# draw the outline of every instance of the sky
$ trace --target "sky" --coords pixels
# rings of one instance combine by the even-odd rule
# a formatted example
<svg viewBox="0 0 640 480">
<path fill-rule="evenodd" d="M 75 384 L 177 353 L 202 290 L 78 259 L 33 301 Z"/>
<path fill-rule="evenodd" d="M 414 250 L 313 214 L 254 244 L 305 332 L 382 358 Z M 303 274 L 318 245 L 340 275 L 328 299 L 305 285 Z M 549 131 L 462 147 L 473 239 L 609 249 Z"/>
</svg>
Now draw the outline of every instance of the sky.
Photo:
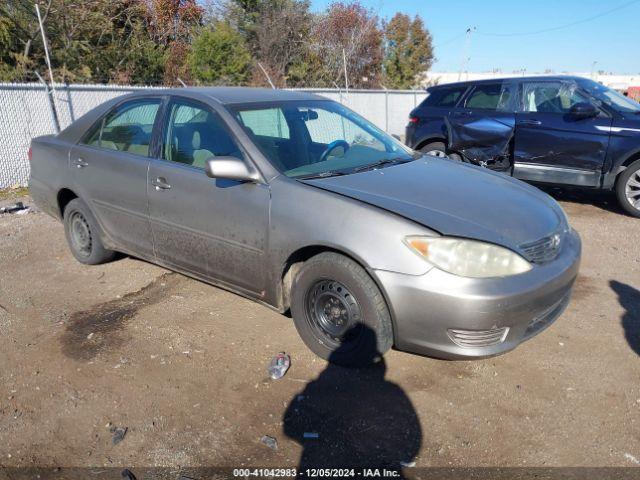
<svg viewBox="0 0 640 480">
<path fill-rule="evenodd" d="M 361 0 L 361 4 L 373 10 L 382 18 L 389 19 L 397 12 L 421 16 L 433 37 L 436 59 L 432 71 L 460 71 L 463 59 L 468 58 L 468 71 L 477 72 L 499 69 L 504 73 L 525 69 L 529 73 L 542 73 L 549 69 L 555 72 L 581 72 L 602 71 L 617 74 L 640 74 L 640 56 L 638 34 L 640 18 L 640 0 L 451 0 L 445 1 L 423 0 Z M 312 10 L 321 12 L 333 0 L 312 0 Z M 467 43 L 465 32 L 470 27 L 476 27 Z M 556 30 L 542 33 L 531 33 L 546 29 Z M 572 23 L 578 24 L 556 29 Z M 614 9 L 611 13 L 600 15 Z"/>
</svg>

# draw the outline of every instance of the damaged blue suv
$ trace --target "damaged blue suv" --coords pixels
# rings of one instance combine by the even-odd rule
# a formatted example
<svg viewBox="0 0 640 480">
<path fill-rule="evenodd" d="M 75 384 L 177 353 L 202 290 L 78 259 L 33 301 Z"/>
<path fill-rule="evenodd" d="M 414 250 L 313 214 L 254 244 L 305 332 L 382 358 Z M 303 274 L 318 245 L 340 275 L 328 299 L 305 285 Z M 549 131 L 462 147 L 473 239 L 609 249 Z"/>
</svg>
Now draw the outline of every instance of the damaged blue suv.
<svg viewBox="0 0 640 480">
<path fill-rule="evenodd" d="M 640 217 L 640 104 L 594 81 L 578 77 L 558 77 L 538 76 L 463 82 L 431 87 L 427 98 L 411 112 L 406 131 L 406 144 L 412 148 L 429 154 L 475 164 L 505 173 L 526 181 L 614 190 L 622 207 L 631 215 Z"/>
</svg>

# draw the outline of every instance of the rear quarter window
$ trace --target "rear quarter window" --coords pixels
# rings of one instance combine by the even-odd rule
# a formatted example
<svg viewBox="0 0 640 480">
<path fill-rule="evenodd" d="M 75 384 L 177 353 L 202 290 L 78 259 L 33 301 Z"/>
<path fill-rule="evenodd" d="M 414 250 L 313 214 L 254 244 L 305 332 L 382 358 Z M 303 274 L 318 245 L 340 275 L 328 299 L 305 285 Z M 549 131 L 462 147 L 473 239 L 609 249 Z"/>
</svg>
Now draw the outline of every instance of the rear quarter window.
<svg viewBox="0 0 640 480">
<path fill-rule="evenodd" d="M 466 91 L 467 87 L 457 87 L 455 88 L 438 88 L 429 93 L 429 96 L 423 101 L 422 106 L 431 107 L 454 107 L 465 91 Z"/>
</svg>

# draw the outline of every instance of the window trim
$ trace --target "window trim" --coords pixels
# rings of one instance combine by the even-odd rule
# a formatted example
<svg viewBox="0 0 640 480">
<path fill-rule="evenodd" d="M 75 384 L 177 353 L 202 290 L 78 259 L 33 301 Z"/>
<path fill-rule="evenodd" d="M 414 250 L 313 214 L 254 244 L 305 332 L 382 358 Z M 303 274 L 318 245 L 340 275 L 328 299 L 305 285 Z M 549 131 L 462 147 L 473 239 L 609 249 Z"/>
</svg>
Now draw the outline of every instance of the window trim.
<svg viewBox="0 0 640 480">
<path fill-rule="evenodd" d="M 154 152 L 154 142 L 156 133 L 160 119 L 163 115 L 164 100 L 164 96 L 158 95 L 143 95 L 132 98 L 128 97 L 123 98 L 112 106 L 96 120 L 90 126 L 80 137 L 75 145 L 96 150 L 102 152 L 115 152 L 123 154 L 131 155 L 135 157 L 148 159 L 151 158 Z M 90 132 L 100 124 L 100 142 L 102 137 L 102 130 L 104 127 L 104 122 L 112 113 L 125 104 L 131 102 L 131 103 L 148 101 L 150 100 L 158 100 L 158 107 L 152 128 L 149 146 L 149 152 L 146 156 L 127 151 L 119 150 L 115 150 L 104 148 L 101 145 L 97 146 L 86 143 Z"/>
</svg>

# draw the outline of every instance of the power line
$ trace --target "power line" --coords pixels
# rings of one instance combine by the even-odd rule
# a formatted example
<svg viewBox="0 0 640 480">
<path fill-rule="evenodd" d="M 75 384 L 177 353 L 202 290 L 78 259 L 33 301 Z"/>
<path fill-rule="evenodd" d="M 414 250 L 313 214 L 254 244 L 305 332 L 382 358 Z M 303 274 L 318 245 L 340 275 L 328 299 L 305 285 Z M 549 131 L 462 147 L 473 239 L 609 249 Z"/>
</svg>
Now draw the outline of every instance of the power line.
<svg viewBox="0 0 640 480">
<path fill-rule="evenodd" d="M 437 44 L 433 46 L 434 49 L 447 45 L 462 37 L 466 35 L 466 29 L 465 31 L 458 35 L 448 40 Z"/>
<path fill-rule="evenodd" d="M 525 32 L 503 33 L 486 33 L 479 31 L 477 33 L 484 36 L 505 37 L 509 37 L 533 35 L 555 31 L 571 27 L 589 22 L 628 7 L 639 2 L 640 0 L 633 0 L 626 3 L 592 16 L 563 25 L 535 31 Z"/>
</svg>

